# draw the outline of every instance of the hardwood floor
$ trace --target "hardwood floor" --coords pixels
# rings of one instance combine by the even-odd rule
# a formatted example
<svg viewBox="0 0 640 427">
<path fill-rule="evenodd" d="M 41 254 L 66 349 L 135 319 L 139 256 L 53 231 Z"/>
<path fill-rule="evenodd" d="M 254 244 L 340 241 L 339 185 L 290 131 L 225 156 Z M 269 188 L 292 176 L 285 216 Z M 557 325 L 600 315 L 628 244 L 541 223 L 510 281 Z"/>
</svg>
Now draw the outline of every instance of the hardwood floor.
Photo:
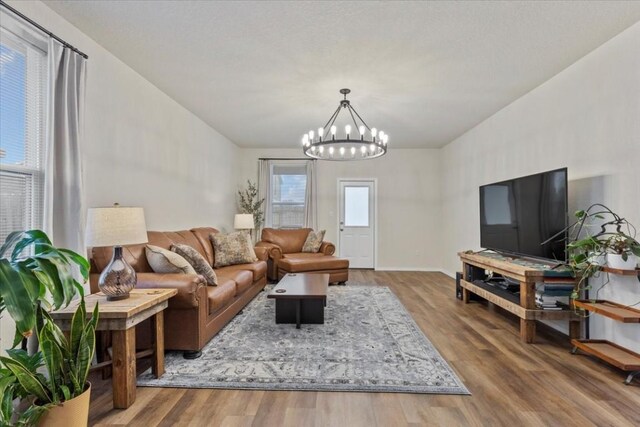
<svg viewBox="0 0 640 427">
<path fill-rule="evenodd" d="M 128 410 L 113 410 L 110 383 L 94 375 L 90 420 L 91 425 L 194 426 L 389 426 L 415 425 L 444 426 L 640 426 L 640 384 L 623 385 L 624 373 L 588 357 L 570 355 L 568 338 L 540 330 L 535 344 L 520 343 L 517 319 L 498 308 L 478 303 L 466 305 L 454 298 L 454 281 L 441 273 L 351 271 L 349 281 L 389 286 L 401 300 L 426 335 L 453 368 L 471 392 L 472 396 L 377 393 L 299 392 L 138 388 L 136 402 Z"/>
</svg>

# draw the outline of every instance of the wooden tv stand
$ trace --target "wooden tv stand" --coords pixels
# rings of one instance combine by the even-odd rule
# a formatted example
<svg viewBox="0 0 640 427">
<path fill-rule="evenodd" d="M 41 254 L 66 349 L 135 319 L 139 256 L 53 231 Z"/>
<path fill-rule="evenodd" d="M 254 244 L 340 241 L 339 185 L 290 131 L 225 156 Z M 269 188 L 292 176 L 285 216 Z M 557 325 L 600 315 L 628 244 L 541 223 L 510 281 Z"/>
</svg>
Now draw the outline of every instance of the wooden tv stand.
<svg viewBox="0 0 640 427">
<path fill-rule="evenodd" d="M 520 318 L 520 339 L 526 343 L 533 343 L 536 335 L 536 320 L 569 320 L 569 338 L 579 338 L 581 331 L 581 322 L 582 318 L 569 309 L 565 310 L 544 310 L 537 307 L 535 301 L 536 283 L 553 281 L 553 278 L 566 278 L 572 276 L 568 270 L 559 269 L 555 270 L 550 266 L 542 263 L 521 258 L 509 257 L 492 252 L 480 252 L 476 253 L 469 251 L 458 253 L 462 263 L 463 277 L 460 284 L 463 289 L 463 303 L 469 303 L 470 292 L 477 295 L 513 314 Z M 486 286 L 482 287 L 469 281 L 467 276 L 468 266 L 485 269 L 520 282 L 520 292 L 519 301 L 505 297 L 504 293 Z"/>
</svg>

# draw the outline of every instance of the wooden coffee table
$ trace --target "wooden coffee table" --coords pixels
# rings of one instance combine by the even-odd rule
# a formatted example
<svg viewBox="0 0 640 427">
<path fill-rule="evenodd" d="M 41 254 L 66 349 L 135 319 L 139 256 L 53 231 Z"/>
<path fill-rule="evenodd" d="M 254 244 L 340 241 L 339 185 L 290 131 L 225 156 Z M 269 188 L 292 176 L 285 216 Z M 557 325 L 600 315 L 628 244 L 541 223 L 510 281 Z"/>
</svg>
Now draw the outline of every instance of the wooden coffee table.
<svg viewBox="0 0 640 427">
<path fill-rule="evenodd" d="M 97 331 L 111 331 L 113 343 L 113 360 L 109 363 L 113 369 L 112 383 L 113 389 L 113 408 L 126 409 L 134 403 L 136 395 L 136 357 L 149 356 L 153 357 L 152 372 L 158 379 L 164 372 L 164 324 L 163 311 L 168 305 L 168 300 L 177 293 L 177 289 L 132 289 L 129 298 L 115 301 L 108 301 L 106 296 L 102 293 L 97 293 L 86 296 L 85 301 L 88 316 L 90 316 L 96 304 L 99 303 L 99 321 L 97 325 Z M 135 326 L 148 318 L 152 318 L 154 341 L 153 348 L 136 354 Z M 67 307 L 51 313 L 53 319 L 65 333 L 70 330 L 72 318 L 80 301 L 76 300 Z"/>
<path fill-rule="evenodd" d="M 330 274 L 300 273 L 292 273 L 284 276 L 268 295 L 268 298 L 272 298 L 276 300 L 276 307 L 275 312 L 276 324 L 287 323 L 295 323 L 298 330 L 302 323 L 309 324 L 324 324 L 324 309 L 326 305 L 326 299 Z"/>
</svg>

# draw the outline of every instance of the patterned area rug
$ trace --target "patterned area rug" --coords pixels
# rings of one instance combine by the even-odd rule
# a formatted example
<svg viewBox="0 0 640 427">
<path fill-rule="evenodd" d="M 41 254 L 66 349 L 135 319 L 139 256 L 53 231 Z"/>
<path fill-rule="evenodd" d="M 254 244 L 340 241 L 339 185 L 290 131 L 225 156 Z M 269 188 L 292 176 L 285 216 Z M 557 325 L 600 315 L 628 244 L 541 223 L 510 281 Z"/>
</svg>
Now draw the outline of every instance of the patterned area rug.
<svg viewBox="0 0 640 427">
<path fill-rule="evenodd" d="M 180 352 L 168 352 L 165 361 L 166 373 L 159 379 L 154 379 L 149 370 L 138 378 L 138 386 L 164 387 L 336 391 L 390 392 L 452 394 L 470 394 L 466 388 L 439 353 L 424 335 L 396 296 L 386 287 L 349 285 L 345 287 L 330 286 L 327 302 L 324 325 L 302 325 L 300 330 L 289 324 L 275 325 L 275 300 L 266 298 L 268 292 L 262 292 L 216 336 L 204 347 L 201 358 L 194 360 L 185 360 Z"/>
</svg>

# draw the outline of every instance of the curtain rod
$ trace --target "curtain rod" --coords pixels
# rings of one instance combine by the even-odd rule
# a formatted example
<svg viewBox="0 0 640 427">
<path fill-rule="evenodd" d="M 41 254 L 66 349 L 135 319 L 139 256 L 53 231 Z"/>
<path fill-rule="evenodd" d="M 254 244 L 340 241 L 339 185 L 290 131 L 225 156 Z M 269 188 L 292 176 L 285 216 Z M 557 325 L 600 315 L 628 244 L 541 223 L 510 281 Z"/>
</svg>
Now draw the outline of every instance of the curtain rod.
<svg viewBox="0 0 640 427">
<path fill-rule="evenodd" d="M 88 59 L 88 55 L 81 51 L 46 29 L 40 25 L 17 10 L 5 3 L 4 1 L 0 0 L 0 5 L 30 24 L 65 46 L 80 55 L 86 59 Z"/>
<path fill-rule="evenodd" d="M 304 160 L 315 161 L 318 159 L 308 158 L 266 158 L 260 157 L 262 158 L 258 158 L 258 160 L 291 160 L 300 161 Z"/>
</svg>

